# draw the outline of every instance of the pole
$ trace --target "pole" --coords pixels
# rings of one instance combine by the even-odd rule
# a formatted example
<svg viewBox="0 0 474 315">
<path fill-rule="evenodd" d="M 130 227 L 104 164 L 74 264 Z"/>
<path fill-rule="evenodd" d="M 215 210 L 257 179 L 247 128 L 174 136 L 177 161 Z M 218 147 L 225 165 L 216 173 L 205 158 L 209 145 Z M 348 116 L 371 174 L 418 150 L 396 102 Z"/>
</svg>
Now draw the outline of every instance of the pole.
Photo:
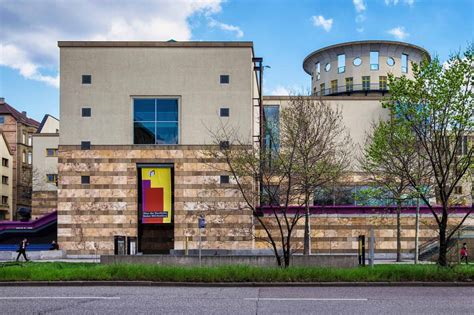
<svg viewBox="0 0 474 315">
<path fill-rule="evenodd" d="M 260 193 L 260 197 L 259 204 L 262 205 L 263 193 L 263 173 L 265 157 L 266 157 L 265 152 L 264 138 L 265 136 L 265 121 L 264 117 L 263 94 L 263 74 L 264 68 L 263 63 L 263 59 L 260 59 L 259 66 L 259 112 L 260 126 L 259 130 L 260 160 L 260 171 L 259 169 L 260 174 L 259 178 L 260 184 L 259 183 Z"/>
<path fill-rule="evenodd" d="M 374 265 L 374 250 L 375 240 L 374 231 L 373 227 L 371 227 L 370 232 L 370 251 L 369 256 L 370 264 L 369 262 L 370 267 L 373 267 Z"/>
<path fill-rule="evenodd" d="M 415 231 L 415 259 L 414 263 L 417 264 L 419 263 L 419 219 L 420 203 L 419 198 L 417 195 L 416 214 L 416 219 L 415 226 L 416 224 Z"/>
<path fill-rule="evenodd" d="M 201 239 L 201 229 L 199 225 L 199 224 L 198 222 L 198 226 L 199 240 L 199 264 L 200 268 L 202 266 L 201 257 L 201 250 L 202 246 Z"/>
</svg>

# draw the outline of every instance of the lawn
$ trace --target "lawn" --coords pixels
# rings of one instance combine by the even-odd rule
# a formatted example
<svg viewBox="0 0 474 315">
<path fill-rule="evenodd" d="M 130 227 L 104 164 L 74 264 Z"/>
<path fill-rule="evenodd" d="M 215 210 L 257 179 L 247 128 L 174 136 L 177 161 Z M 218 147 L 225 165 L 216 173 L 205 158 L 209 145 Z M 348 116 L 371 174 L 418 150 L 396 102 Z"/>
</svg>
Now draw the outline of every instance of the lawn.
<svg viewBox="0 0 474 315">
<path fill-rule="evenodd" d="M 0 265 L 0 281 L 71 281 L 75 280 L 90 281 L 94 280 L 117 281 L 145 281 L 168 282 L 306 282 L 356 282 L 361 281 L 376 282 L 381 281 L 385 282 L 410 281 L 471 281 L 474 277 L 474 265 L 466 266 L 461 265 L 448 268 L 441 268 L 435 265 L 377 265 L 373 268 L 363 267 L 349 269 L 337 268 L 307 267 L 292 267 L 287 269 L 244 266 L 196 267 L 185 267 L 146 265 L 129 265 L 125 264 L 109 265 L 78 263 L 35 263 L 7 264 Z"/>
</svg>

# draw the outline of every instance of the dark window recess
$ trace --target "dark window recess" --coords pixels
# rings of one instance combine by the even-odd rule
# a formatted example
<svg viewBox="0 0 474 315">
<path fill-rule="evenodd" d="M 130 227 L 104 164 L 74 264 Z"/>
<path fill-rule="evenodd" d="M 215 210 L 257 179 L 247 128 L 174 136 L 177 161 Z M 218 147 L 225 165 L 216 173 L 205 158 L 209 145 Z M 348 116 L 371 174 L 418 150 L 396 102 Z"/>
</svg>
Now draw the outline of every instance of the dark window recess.
<svg viewBox="0 0 474 315">
<path fill-rule="evenodd" d="M 230 82 L 230 76 L 228 75 L 220 75 L 220 83 L 223 84 L 229 84 Z"/>
<path fill-rule="evenodd" d="M 229 184 L 229 176 L 227 175 L 221 175 L 220 178 L 220 183 L 223 184 Z"/>
<path fill-rule="evenodd" d="M 223 117 L 229 117 L 230 113 L 230 109 L 228 108 L 220 108 L 220 116 Z"/>
<path fill-rule="evenodd" d="M 2 166 L 7 167 L 9 166 L 9 160 L 5 158 L 2 158 Z"/>
<path fill-rule="evenodd" d="M 82 75 L 82 84 L 91 84 L 92 80 L 92 79 L 91 75 Z"/>
<path fill-rule="evenodd" d="M 81 144 L 81 150 L 90 150 L 91 146 L 91 142 L 89 141 L 82 141 Z"/>
<path fill-rule="evenodd" d="M 2 184 L 8 185 L 8 177 L 6 176 L 2 176 Z"/>
<path fill-rule="evenodd" d="M 229 149 L 230 146 L 229 141 L 221 141 L 219 145 L 221 150 L 228 149 Z"/>
<path fill-rule="evenodd" d="M 91 117 L 91 108 L 82 108 L 82 117 Z"/>
<path fill-rule="evenodd" d="M 90 176 L 81 176 L 81 184 L 90 184 Z"/>
</svg>

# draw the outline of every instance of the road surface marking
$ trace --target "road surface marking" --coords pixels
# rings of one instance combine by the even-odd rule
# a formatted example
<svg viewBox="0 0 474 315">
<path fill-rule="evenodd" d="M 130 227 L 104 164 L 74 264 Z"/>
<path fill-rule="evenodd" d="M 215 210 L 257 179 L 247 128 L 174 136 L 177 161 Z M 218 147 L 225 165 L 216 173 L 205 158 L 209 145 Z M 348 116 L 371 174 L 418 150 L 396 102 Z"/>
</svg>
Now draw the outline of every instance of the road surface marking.
<svg viewBox="0 0 474 315">
<path fill-rule="evenodd" d="M 92 296 L 88 296 L 90 297 L 84 296 L 71 297 L 69 296 L 33 296 L 29 297 L 27 296 L 25 297 L 0 297 L 0 300 L 17 300 L 38 299 L 92 299 L 113 300 L 117 300 L 121 298 L 119 297 L 104 297 L 96 296 L 98 297 Z"/>
<path fill-rule="evenodd" d="M 364 298 L 244 298 L 244 300 L 261 301 L 368 301 L 368 299 Z"/>
</svg>

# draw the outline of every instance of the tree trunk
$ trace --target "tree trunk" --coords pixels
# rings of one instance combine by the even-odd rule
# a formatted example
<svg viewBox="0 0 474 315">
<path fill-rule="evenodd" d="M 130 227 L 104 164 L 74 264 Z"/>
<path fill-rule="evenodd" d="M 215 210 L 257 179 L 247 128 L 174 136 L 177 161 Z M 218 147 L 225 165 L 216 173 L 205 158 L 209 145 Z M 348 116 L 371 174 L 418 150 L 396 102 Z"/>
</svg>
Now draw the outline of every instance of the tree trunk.
<svg viewBox="0 0 474 315">
<path fill-rule="evenodd" d="M 311 249 L 310 230 L 310 212 L 308 198 L 306 198 L 305 207 L 305 217 L 304 236 L 304 249 L 303 253 L 306 257 L 307 256 L 311 254 Z"/>
<path fill-rule="evenodd" d="M 396 260 L 397 262 L 401 262 L 401 202 L 399 199 L 397 202 L 397 247 Z"/>
<path fill-rule="evenodd" d="M 448 266 L 447 259 L 447 247 L 446 230 L 447 224 L 445 217 L 447 216 L 443 215 L 443 217 L 439 226 L 439 250 L 438 263 L 439 265 L 444 267 Z"/>
</svg>

